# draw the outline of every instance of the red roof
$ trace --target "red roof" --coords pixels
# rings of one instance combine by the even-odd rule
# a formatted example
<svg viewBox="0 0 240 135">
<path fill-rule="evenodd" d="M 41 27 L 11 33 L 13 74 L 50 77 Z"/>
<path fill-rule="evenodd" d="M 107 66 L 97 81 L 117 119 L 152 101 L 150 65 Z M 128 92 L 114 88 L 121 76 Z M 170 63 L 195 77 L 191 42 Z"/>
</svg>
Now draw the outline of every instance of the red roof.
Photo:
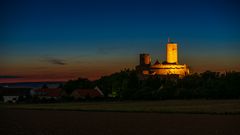
<svg viewBox="0 0 240 135">
<path fill-rule="evenodd" d="M 55 97 L 59 97 L 61 93 L 61 90 L 63 89 L 59 88 L 46 88 L 42 89 L 43 88 L 35 90 L 35 92 L 40 93 L 42 93 L 43 96 Z"/>
<path fill-rule="evenodd" d="M 95 89 L 77 89 L 74 91 L 78 96 L 83 97 L 88 97 L 86 96 L 93 97 L 102 97 L 103 95 L 101 92 Z"/>
</svg>

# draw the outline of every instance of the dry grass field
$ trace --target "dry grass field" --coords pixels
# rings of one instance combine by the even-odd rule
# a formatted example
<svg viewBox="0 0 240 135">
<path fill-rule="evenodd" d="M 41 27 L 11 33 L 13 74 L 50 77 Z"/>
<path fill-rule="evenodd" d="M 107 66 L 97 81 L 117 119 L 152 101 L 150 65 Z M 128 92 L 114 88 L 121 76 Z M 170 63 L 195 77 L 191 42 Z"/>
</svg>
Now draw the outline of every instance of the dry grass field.
<svg viewBox="0 0 240 135">
<path fill-rule="evenodd" d="M 135 101 L 113 102 L 84 102 L 62 103 L 40 104 L 0 104 L 0 108 L 20 109 L 24 109 L 47 110 L 65 110 L 86 111 L 100 111 L 123 112 L 146 112 L 169 113 L 183 113 L 192 114 L 190 113 L 197 114 L 240 114 L 240 100 L 167 100 L 165 101 Z"/>
<path fill-rule="evenodd" d="M 93 112 L 73 111 L 69 111 L 43 110 L 39 110 L 5 109 L 0 111 L 1 118 L 0 127 L 0 134 L 3 135 L 240 135 L 240 129 L 239 127 L 240 123 L 240 115 L 226 115 L 192 114 L 174 114 L 152 113 L 119 112 Z"/>
<path fill-rule="evenodd" d="M 240 100 L 170 100 L 168 101 L 136 101 L 114 102 L 103 102 L 63 103 L 41 104 L 0 104 L 0 114 L 1 118 L 0 125 L 0 135 L 80 135 L 161 135 L 159 134 L 168 135 L 240 135 Z"/>
</svg>

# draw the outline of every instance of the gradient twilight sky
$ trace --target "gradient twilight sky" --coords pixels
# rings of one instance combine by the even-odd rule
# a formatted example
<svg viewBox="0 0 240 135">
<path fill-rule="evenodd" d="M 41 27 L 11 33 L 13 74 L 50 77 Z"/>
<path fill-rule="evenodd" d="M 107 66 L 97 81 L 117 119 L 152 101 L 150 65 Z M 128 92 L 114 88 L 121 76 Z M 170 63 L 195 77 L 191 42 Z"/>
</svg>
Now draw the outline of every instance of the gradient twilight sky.
<svg viewBox="0 0 240 135">
<path fill-rule="evenodd" d="M 206 1 L 202 0 L 195 1 L 179 0 L 77 0 L 1 0 L 0 5 L 0 82 L 17 81 L 44 81 L 73 79 L 81 76 L 95 79 L 103 75 L 107 75 L 125 68 L 133 68 L 139 63 L 139 53 L 150 53 L 152 58 L 153 62 L 157 59 L 162 62 L 166 59 L 165 54 L 165 46 L 168 37 L 179 44 L 179 62 L 188 64 L 191 68 L 193 72 L 201 72 L 207 70 L 219 71 L 240 70 L 240 4 L 235 0 L 210 0 Z"/>
</svg>

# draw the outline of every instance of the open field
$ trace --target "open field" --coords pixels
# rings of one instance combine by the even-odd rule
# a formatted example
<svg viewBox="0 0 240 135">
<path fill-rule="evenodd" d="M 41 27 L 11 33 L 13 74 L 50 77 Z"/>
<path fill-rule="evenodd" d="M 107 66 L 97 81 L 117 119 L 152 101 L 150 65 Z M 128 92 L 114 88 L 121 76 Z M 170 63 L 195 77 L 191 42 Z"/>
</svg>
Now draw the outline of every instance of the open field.
<svg viewBox="0 0 240 135">
<path fill-rule="evenodd" d="M 0 114 L 1 118 L 0 127 L 0 134 L 7 135 L 69 135 L 95 135 L 93 134 L 102 135 L 156 135 L 160 134 L 169 135 L 240 135 L 240 100 L 170 100 L 168 101 L 136 101 L 114 102 L 100 102 L 66 103 L 38 104 L 0 104 Z M 233 115 L 212 115 L 214 114 L 235 114 Z"/>
<path fill-rule="evenodd" d="M 151 113 L 138 113 L 130 112 L 132 113 L 124 112 L 90 112 L 74 111 L 38 110 L 2 109 L 0 112 L 1 119 L 0 126 L 0 134 L 3 135 L 162 135 L 231 135 L 240 135 L 240 129 L 239 127 L 240 123 L 240 115 L 220 115 L 198 114 L 173 114 Z"/>
<path fill-rule="evenodd" d="M 0 108 L 13 109 L 25 109 L 46 110 L 64 110 L 87 111 L 100 111 L 123 112 L 147 112 L 170 113 L 183 113 L 192 114 L 190 113 L 197 114 L 240 114 L 240 100 L 167 100 L 165 101 L 135 101 L 113 102 L 85 102 L 79 103 L 81 102 L 71 103 L 62 103 L 40 104 L 2 104 L 1 103 Z"/>
</svg>

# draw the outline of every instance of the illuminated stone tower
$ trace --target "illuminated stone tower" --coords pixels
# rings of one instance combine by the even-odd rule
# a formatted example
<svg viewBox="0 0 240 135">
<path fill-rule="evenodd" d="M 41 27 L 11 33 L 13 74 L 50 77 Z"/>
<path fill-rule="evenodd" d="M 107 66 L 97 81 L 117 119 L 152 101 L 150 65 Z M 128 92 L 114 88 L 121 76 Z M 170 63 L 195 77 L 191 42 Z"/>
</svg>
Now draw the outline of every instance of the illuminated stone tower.
<svg viewBox="0 0 240 135">
<path fill-rule="evenodd" d="M 167 53 L 166 57 L 167 59 L 167 63 L 176 64 L 178 64 L 178 56 L 177 43 L 171 42 L 170 43 L 170 39 L 168 39 L 168 42 L 166 47 L 167 51 L 166 49 Z"/>
<path fill-rule="evenodd" d="M 137 67 L 136 65 L 136 70 L 140 73 L 146 75 L 151 74 L 149 73 L 151 64 L 151 58 L 149 54 L 143 53 L 144 54 L 140 54 L 140 63 Z"/>
<path fill-rule="evenodd" d="M 151 59 L 149 54 L 140 54 L 140 65 L 144 65 L 142 66 L 146 65 L 150 65 L 151 63 Z"/>
</svg>

